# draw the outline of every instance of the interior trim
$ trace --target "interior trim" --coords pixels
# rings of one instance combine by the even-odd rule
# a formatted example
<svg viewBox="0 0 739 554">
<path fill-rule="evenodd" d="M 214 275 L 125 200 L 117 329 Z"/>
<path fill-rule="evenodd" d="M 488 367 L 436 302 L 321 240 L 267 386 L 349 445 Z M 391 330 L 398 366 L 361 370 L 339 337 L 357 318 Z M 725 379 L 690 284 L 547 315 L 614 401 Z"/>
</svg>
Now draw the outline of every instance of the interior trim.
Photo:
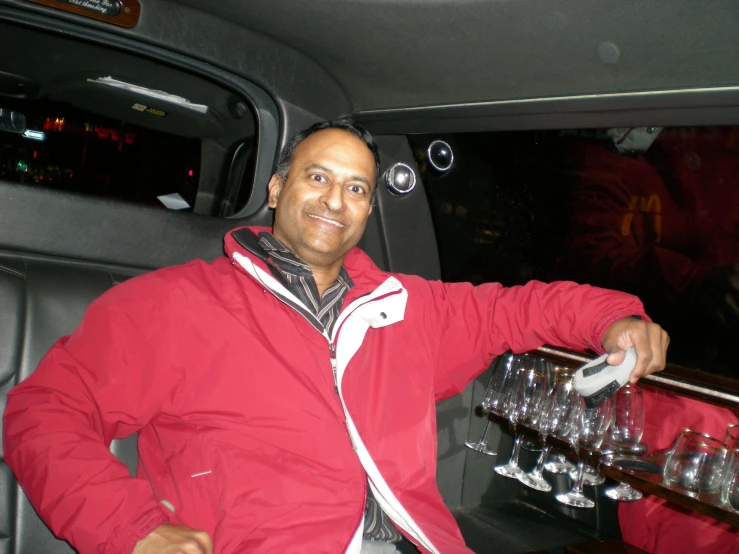
<svg viewBox="0 0 739 554">
<path fill-rule="evenodd" d="M 640 126 L 695 126 L 739 124 L 739 86 L 651 91 L 512 100 L 364 111 L 355 112 L 355 117 L 373 133 L 388 134 L 416 134 L 474 132 Z"/>
<path fill-rule="evenodd" d="M 612 100 L 616 99 L 639 100 L 647 98 L 658 98 L 661 104 L 668 99 L 677 99 L 688 98 L 693 101 L 694 95 L 715 94 L 739 96 L 739 86 L 727 86 L 725 87 L 697 87 L 693 88 L 613 93 L 583 94 L 581 95 L 516 99 L 506 100 L 457 103 L 425 106 L 392 108 L 372 110 L 359 110 L 355 113 L 363 116 L 378 115 L 406 114 L 412 112 L 422 112 L 455 109 L 466 109 L 484 107 L 504 107 L 507 112 L 509 108 L 530 105 L 538 107 L 553 104 L 580 102 L 591 100 Z M 739 97 L 734 97 L 732 103 L 739 101 Z"/>
</svg>

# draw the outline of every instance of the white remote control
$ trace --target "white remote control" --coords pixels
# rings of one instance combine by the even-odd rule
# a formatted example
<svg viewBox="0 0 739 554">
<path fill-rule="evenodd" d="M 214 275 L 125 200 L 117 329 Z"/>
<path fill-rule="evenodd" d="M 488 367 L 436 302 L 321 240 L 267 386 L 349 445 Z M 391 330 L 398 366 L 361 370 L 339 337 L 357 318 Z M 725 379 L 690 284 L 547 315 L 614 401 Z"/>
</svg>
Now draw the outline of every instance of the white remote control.
<svg viewBox="0 0 739 554">
<path fill-rule="evenodd" d="M 588 408 L 593 408 L 609 398 L 628 382 L 630 375 L 636 364 L 637 357 L 633 347 L 626 351 L 623 362 L 615 366 L 609 365 L 606 361 L 608 353 L 588 363 L 576 370 L 573 381 L 574 388 L 583 397 Z"/>
</svg>

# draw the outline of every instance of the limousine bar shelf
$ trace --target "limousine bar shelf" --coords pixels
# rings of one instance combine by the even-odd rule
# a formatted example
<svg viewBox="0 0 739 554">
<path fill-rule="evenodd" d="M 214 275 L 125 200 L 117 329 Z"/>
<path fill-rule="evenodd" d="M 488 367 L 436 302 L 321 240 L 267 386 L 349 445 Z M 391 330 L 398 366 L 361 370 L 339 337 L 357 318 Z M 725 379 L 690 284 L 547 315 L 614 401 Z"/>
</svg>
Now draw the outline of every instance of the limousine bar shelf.
<svg viewBox="0 0 739 554">
<path fill-rule="evenodd" d="M 613 464 L 612 459 L 624 459 L 618 455 L 612 456 L 612 452 L 606 449 L 597 451 L 583 447 L 576 453 L 567 441 L 547 435 L 545 442 L 553 447 L 553 451 L 563 454 L 575 463 L 579 458 L 591 466 L 597 468 L 601 474 L 618 482 L 624 482 L 641 491 L 669 501 L 679 506 L 730 524 L 739 528 L 739 513 L 718 506 L 718 494 L 690 496 L 677 488 L 667 486 L 662 483 L 662 475 L 634 469 L 626 469 Z M 515 432 L 523 435 L 532 442 L 541 444 L 541 437 L 538 430 L 521 423 L 516 423 Z M 494 423 L 498 423 L 503 431 L 512 434 L 507 417 L 487 412 L 487 417 Z M 638 459 L 650 462 L 658 452 L 644 455 Z M 483 415 L 480 407 L 478 407 L 478 415 Z"/>
</svg>

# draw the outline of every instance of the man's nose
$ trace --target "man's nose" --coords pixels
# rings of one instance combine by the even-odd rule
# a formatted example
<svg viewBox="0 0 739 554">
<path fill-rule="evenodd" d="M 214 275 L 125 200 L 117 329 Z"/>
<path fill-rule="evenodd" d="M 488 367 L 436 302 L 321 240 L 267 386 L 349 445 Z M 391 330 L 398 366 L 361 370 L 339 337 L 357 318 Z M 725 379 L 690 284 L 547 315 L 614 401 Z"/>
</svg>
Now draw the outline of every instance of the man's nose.
<svg viewBox="0 0 739 554">
<path fill-rule="evenodd" d="M 340 183 L 333 183 L 326 191 L 322 199 L 323 203 L 332 211 L 340 211 L 344 208 L 343 185 Z"/>
</svg>

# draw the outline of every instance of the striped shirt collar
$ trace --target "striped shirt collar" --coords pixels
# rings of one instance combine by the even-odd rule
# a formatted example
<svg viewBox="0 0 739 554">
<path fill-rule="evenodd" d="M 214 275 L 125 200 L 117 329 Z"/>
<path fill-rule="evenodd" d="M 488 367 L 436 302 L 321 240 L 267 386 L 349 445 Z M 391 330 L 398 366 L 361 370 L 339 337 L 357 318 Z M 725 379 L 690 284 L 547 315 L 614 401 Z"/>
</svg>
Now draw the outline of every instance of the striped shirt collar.
<svg viewBox="0 0 739 554">
<path fill-rule="evenodd" d="M 320 295 L 310 266 L 301 260 L 280 241 L 270 233 L 263 231 L 258 234 L 258 244 L 267 257 L 267 262 L 270 268 L 277 271 L 281 277 L 285 280 L 289 290 L 294 294 L 309 308 L 322 324 L 330 334 L 334 324 L 337 319 L 346 294 L 354 285 L 345 267 L 341 266 L 336 282 L 329 287 Z"/>
</svg>

